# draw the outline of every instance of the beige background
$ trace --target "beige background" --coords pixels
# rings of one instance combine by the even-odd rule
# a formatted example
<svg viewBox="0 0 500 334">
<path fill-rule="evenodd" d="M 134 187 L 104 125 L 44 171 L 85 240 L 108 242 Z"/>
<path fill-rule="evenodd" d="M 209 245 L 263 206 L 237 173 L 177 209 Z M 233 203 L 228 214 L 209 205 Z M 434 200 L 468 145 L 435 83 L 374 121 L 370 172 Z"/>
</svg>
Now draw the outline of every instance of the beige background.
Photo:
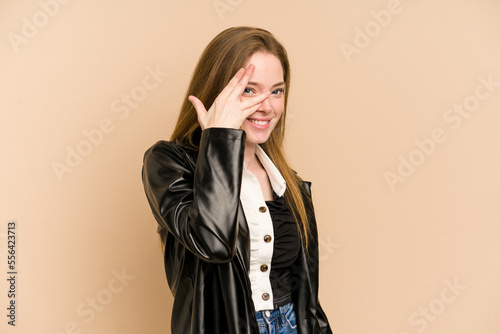
<svg viewBox="0 0 500 334">
<path fill-rule="evenodd" d="M 5 269 L 7 222 L 17 220 L 18 252 L 17 327 L 8 326 L 6 268 L 3 272 L 0 287 L 1 333 L 168 333 L 172 299 L 166 283 L 154 219 L 147 204 L 140 179 L 143 154 L 155 141 L 169 137 L 191 75 L 202 49 L 220 31 L 234 25 L 255 25 L 271 30 L 287 47 L 292 63 L 292 83 L 286 148 L 295 169 L 312 183 L 320 231 L 320 298 L 336 334 L 413 334 L 417 333 L 500 334 L 500 261 L 499 257 L 500 139 L 500 2 L 496 0 L 458 1 L 454 0 L 286 1 L 207 0 L 189 1 L 2 1 L 0 5 L 0 105 L 1 109 L 0 150 L 1 173 L 0 258 Z M 453 108 L 464 103 L 471 112 L 461 117 Z M 398 174 L 402 174 L 392 187 L 386 180 L 386 173 Z M 86 156 L 67 158 L 69 150 L 78 150 Z M 425 156 L 414 141 L 427 143 Z M 129 107 L 121 100 L 132 95 Z M 158 71 L 156 81 L 148 72 Z M 84 134 L 92 133 L 94 144 Z"/>
</svg>

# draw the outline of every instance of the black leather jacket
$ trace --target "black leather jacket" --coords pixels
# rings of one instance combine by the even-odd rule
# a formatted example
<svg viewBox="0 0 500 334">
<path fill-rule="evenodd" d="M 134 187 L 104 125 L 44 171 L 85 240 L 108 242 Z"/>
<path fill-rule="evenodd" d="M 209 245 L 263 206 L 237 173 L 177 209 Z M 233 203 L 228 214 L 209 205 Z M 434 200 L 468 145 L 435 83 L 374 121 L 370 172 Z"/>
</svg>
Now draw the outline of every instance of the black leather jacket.
<svg viewBox="0 0 500 334">
<path fill-rule="evenodd" d="M 245 142 L 245 134 L 243 130 L 212 128 L 202 131 L 199 150 L 176 142 L 161 141 L 152 146 L 144 155 L 143 178 L 144 188 L 153 213 L 159 225 L 158 229 L 165 247 L 164 262 L 168 284 L 174 296 L 174 302 L 171 321 L 171 334 L 199 333 L 214 334 L 239 334 L 258 333 L 248 274 L 250 256 L 249 231 L 239 198 L 241 185 Z M 304 181 L 306 208 L 310 214 L 311 239 L 308 257 L 303 248 L 298 259 L 292 269 L 294 277 L 292 291 L 299 334 L 332 333 L 327 318 L 318 301 L 318 250 L 316 225 L 310 193 L 310 184 Z"/>
</svg>

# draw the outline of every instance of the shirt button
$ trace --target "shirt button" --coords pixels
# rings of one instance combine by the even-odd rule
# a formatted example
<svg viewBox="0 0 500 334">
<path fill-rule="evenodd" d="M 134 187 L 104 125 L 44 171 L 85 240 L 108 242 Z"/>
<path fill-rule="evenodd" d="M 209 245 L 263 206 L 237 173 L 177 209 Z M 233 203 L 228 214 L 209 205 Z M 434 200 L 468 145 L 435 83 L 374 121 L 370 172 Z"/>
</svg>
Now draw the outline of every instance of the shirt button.
<svg viewBox="0 0 500 334">
<path fill-rule="evenodd" d="M 271 242 L 272 238 L 270 235 L 265 235 L 264 237 L 264 241 L 267 243 Z"/>
<path fill-rule="evenodd" d="M 267 208 L 263 206 L 259 208 L 259 210 L 261 213 L 265 213 L 267 210 Z"/>
<path fill-rule="evenodd" d="M 266 272 L 268 270 L 268 266 L 264 264 L 262 265 L 261 265 L 260 269 L 262 272 Z"/>
<path fill-rule="evenodd" d="M 262 295 L 262 299 L 266 301 L 269 300 L 270 297 L 268 293 L 263 293 Z"/>
</svg>

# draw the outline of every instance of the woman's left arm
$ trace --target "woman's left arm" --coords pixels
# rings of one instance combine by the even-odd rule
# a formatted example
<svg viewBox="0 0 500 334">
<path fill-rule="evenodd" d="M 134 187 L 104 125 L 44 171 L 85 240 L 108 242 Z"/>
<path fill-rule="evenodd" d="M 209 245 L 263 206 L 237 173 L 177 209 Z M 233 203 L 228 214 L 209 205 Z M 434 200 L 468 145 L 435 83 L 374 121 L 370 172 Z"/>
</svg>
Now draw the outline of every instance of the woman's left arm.
<svg viewBox="0 0 500 334">
<path fill-rule="evenodd" d="M 319 300 L 318 301 L 316 315 L 316 324 L 317 328 L 315 330 L 316 333 L 325 334 L 333 334 L 328 320 L 326 315 L 321 306 Z"/>
</svg>

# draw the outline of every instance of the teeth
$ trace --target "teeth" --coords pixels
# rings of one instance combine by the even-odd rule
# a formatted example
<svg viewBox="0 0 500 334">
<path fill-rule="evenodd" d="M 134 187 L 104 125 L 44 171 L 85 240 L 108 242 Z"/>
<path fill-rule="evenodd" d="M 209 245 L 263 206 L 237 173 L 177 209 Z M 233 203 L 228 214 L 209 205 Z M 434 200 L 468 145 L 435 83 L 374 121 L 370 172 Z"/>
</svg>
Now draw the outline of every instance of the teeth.
<svg viewBox="0 0 500 334">
<path fill-rule="evenodd" d="M 268 121 L 262 121 L 249 119 L 251 120 L 249 121 L 257 125 L 265 125 L 270 122 Z"/>
</svg>

